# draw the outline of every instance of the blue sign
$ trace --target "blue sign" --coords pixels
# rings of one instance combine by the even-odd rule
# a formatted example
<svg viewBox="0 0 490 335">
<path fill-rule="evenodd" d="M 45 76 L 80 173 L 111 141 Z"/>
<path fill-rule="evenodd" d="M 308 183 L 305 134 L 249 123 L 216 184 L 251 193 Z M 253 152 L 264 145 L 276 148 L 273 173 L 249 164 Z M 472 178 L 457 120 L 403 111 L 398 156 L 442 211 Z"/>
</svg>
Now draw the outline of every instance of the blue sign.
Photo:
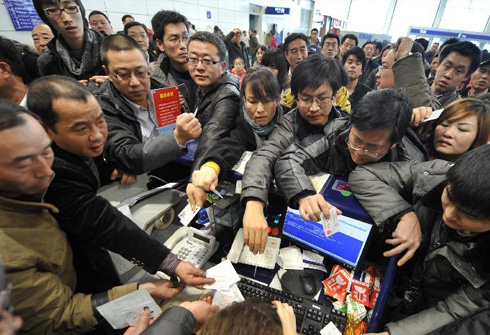
<svg viewBox="0 0 490 335">
<path fill-rule="evenodd" d="M 211 11 L 206 11 L 207 17 L 207 19 L 211 19 Z"/>
<path fill-rule="evenodd" d="M 415 28 L 411 28 L 409 34 L 420 35 L 429 35 L 442 37 L 453 38 L 461 38 L 466 39 L 479 40 L 490 41 L 490 35 L 486 35 L 471 33 L 459 32 L 449 31 L 445 31 L 434 29 Z"/>
<path fill-rule="evenodd" d="M 37 23 L 42 23 L 42 20 L 39 18 L 31 0 L 5 0 L 5 4 L 11 18 L 13 24 L 16 31 L 31 31 Z"/>
<path fill-rule="evenodd" d="M 276 15 L 289 15 L 290 13 L 290 8 L 278 7 L 266 7 L 265 12 L 265 14 Z"/>
<path fill-rule="evenodd" d="M 359 38 L 361 39 L 372 40 L 373 35 L 372 34 L 360 33 Z"/>
</svg>

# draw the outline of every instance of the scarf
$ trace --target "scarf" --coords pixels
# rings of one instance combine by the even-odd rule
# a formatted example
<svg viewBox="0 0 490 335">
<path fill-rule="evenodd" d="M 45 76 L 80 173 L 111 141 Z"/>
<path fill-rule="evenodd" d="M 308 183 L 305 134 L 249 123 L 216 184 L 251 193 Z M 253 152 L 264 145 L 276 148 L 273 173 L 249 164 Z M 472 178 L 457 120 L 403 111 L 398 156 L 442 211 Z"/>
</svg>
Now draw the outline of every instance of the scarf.
<svg viewBox="0 0 490 335">
<path fill-rule="evenodd" d="M 100 41 L 97 35 L 97 33 L 89 29 L 85 29 L 83 52 L 81 62 L 79 62 L 71 56 L 66 44 L 61 41 L 61 38 L 57 38 L 56 43 L 56 51 L 64 64 L 73 75 L 77 77 L 92 73 L 96 69 L 100 68 Z"/>
<path fill-rule="evenodd" d="M 275 115 L 269 124 L 262 126 L 255 123 L 249 116 L 247 112 L 243 103 L 242 104 L 242 113 L 245 120 L 248 125 L 252 128 L 256 141 L 257 149 L 262 147 L 263 143 L 268 137 L 274 128 L 276 124 L 283 114 L 282 107 L 279 105 L 277 106 Z"/>
</svg>

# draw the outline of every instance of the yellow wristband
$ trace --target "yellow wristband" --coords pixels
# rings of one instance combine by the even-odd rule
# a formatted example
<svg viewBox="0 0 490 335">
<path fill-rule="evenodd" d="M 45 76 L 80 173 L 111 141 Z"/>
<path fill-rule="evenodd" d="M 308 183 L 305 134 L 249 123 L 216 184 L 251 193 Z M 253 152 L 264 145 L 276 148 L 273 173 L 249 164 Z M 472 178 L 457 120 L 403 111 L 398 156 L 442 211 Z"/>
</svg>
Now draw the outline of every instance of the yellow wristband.
<svg viewBox="0 0 490 335">
<path fill-rule="evenodd" d="M 219 176 L 221 169 L 219 165 L 213 161 L 207 161 L 206 163 L 201 166 L 202 167 L 208 167 L 214 169 L 217 175 Z"/>
</svg>

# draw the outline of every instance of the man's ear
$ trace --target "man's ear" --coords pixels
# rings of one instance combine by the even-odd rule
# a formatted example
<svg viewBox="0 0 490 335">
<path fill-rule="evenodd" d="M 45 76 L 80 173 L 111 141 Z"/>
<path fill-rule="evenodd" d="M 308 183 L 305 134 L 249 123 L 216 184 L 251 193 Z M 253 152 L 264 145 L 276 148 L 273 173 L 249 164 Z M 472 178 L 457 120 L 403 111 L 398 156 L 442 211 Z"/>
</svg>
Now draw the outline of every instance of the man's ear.
<svg viewBox="0 0 490 335">
<path fill-rule="evenodd" d="M 9 78 L 12 74 L 12 70 L 10 66 L 5 62 L 1 62 L 0 60 L 0 75 L 4 80 Z"/>
<path fill-rule="evenodd" d="M 54 131 L 48 127 L 47 127 L 43 125 L 44 128 L 49 138 L 54 142 L 54 140 L 56 136 L 56 135 L 55 131 Z"/>
<path fill-rule="evenodd" d="M 223 74 L 226 70 L 227 65 L 226 61 L 222 61 L 221 66 L 221 74 Z"/>
<path fill-rule="evenodd" d="M 165 48 L 163 42 L 161 40 L 157 39 L 156 40 L 156 46 L 161 52 L 165 52 Z"/>
</svg>

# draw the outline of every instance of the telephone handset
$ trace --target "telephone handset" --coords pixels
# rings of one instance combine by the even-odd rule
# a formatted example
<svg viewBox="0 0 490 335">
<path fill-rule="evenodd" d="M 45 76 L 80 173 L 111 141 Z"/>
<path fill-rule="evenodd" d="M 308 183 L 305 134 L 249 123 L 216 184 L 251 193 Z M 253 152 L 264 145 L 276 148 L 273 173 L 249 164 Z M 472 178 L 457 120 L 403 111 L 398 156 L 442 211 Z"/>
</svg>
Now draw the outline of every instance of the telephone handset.
<svg viewBox="0 0 490 335">
<path fill-rule="evenodd" d="M 217 250 L 219 246 L 219 242 L 217 242 L 215 237 L 207 234 L 197 229 L 190 227 L 181 227 L 164 243 L 178 258 L 184 261 L 187 261 L 193 264 L 198 268 L 202 267 Z"/>
<path fill-rule="evenodd" d="M 227 258 L 233 263 L 241 263 L 260 267 L 270 269 L 274 269 L 279 252 L 281 240 L 279 238 L 268 236 L 265 252 L 262 254 L 258 254 L 254 255 L 249 248 L 244 242 L 243 228 L 240 228 L 237 233 Z"/>
</svg>

